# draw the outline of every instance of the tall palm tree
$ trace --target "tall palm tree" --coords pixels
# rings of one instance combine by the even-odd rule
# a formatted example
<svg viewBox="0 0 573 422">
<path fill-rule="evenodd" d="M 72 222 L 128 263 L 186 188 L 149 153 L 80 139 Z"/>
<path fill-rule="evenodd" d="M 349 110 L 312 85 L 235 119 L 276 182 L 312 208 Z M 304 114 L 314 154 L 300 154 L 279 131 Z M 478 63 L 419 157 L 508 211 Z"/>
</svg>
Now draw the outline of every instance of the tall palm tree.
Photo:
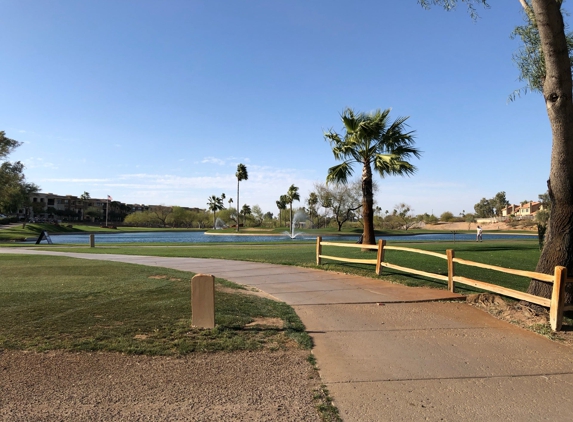
<svg viewBox="0 0 573 422">
<path fill-rule="evenodd" d="M 299 188 L 297 187 L 293 184 L 289 188 L 285 196 L 286 196 L 286 203 L 289 204 L 290 210 L 290 226 L 292 230 L 293 219 L 292 212 L 292 205 L 294 201 L 300 201 L 300 196 L 298 192 Z"/>
<path fill-rule="evenodd" d="M 237 217 L 238 221 L 237 222 L 237 232 L 239 232 L 239 225 L 240 227 L 239 220 L 239 204 L 240 206 L 239 197 L 239 188 L 240 182 L 244 180 L 248 180 L 248 176 L 247 167 L 243 164 L 238 164 L 237 169 L 237 171 L 235 175 L 237 178 Z"/>
<path fill-rule="evenodd" d="M 213 195 L 208 198 L 208 209 L 213 212 L 213 228 L 217 227 L 216 226 L 216 212 L 221 210 L 224 209 L 223 200 L 223 198 Z"/>
<path fill-rule="evenodd" d="M 287 205 L 286 200 L 286 195 L 281 195 L 279 199 L 279 200 L 276 201 L 277 208 L 279 209 L 279 228 L 281 224 L 281 219 L 282 211 L 285 210 Z"/>
<path fill-rule="evenodd" d="M 327 182 L 339 182 L 346 183 L 353 173 L 352 165 L 357 163 L 362 166 L 362 206 L 364 230 L 363 239 L 363 244 L 374 244 L 375 240 L 373 220 L 373 193 L 372 166 L 382 179 L 389 175 L 409 176 L 416 172 L 416 167 L 407 161 L 412 156 L 419 158 L 422 153 L 413 146 L 414 142 L 413 131 L 405 132 L 407 117 L 400 117 L 390 123 L 389 116 L 390 108 L 383 111 L 379 109 L 371 113 L 355 113 L 353 109 L 348 108 L 343 111 L 341 118 L 344 125 L 345 134 L 341 135 L 331 130 L 324 134 L 326 140 L 330 142 L 335 159 L 344 162 L 328 169 Z"/>
</svg>

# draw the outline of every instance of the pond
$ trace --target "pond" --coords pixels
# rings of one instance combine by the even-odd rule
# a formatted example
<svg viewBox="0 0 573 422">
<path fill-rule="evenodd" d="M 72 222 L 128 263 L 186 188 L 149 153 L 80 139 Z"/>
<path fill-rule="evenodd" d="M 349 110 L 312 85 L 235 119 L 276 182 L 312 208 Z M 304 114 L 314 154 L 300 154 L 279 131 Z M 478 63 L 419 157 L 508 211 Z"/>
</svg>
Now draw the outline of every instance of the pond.
<svg viewBox="0 0 573 422">
<path fill-rule="evenodd" d="M 208 235 L 202 232 L 140 232 L 136 233 L 123 233 L 95 234 L 95 244 L 133 243 L 265 243 L 291 240 L 287 235 L 274 235 L 270 236 L 258 235 Z M 427 234 L 411 234 L 377 237 L 377 240 L 382 239 L 389 241 L 398 242 L 453 241 L 453 235 L 448 233 L 436 234 L 429 233 Z M 89 234 L 65 234 L 59 235 L 55 234 L 50 236 L 53 244 L 89 244 Z M 509 240 L 513 239 L 536 240 L 538 235 L 489 234 L 483 234 L 483 240 Z M 358 241 L 359 235 L 346 236 L 323 236 L 323 241 Z M 475 241 L 475 234 L 455 234 L 455 241 Z M 299 241 L 316 242 L 316 235 L 299 234 L 294 240 Z M 28 240 L 27 243 L 35 243 L 35 240 Z M 43 239 L 42 244 L 47 243 Z"/>
</svg>

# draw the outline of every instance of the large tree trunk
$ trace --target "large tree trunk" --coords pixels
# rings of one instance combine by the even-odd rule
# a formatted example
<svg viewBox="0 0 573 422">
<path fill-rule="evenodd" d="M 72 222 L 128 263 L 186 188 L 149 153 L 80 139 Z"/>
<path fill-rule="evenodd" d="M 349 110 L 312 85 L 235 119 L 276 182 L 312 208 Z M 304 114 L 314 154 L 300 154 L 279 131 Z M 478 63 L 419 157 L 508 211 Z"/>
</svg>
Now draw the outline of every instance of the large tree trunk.
<svg viewBox="0 0 573 422">
<path fill-rule="evenodd" d="M 569 274 L 573 274 L 573 113 L 571 65 L 566 42 L 563 20 L 558 0 L 533 0 L 532 5 L 540 36 L 546 67 L 546 78 L 544 82 L 543 93 L 552 130 L 553 143 L 551 157 L 551 165 L 548 185 L 551 202 L 551 213 L 544 247 L 535 271 L 552 274 L 557 265 L 566 266 Z M 545 297 L 551 297 L 552 285 L 532 279 L 528 289 L 529 293 Z M 569 283 L 567 287 L 566 303 L 571 303 L 573 298 L 573 284 Z"/>
<path fill-rule="evenodd" d="M 364 228 L 362 244 L 375 245 L 375 239 L 373 219 L 373 201 L 372 178 L 372 171 L 369 163 L 365 163 L 362 172 L 362 205 L 363 213 L 362 211 Z"/>
</svg>

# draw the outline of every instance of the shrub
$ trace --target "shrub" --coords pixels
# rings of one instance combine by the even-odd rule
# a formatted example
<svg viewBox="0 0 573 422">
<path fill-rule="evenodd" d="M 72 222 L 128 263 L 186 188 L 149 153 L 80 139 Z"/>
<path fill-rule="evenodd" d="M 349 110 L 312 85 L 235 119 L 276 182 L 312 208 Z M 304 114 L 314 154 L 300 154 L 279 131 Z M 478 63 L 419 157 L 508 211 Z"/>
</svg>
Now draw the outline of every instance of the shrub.
<svg viewBox="0 0 573 422">
<path fill-rule="evenodd" d="M 446 211 L 447 212 L 443 212 L 440 217 L 440 220 L 444 222 L 451 222 L 454 220 L 454 216 L 452 212 Z"/>
</svg>

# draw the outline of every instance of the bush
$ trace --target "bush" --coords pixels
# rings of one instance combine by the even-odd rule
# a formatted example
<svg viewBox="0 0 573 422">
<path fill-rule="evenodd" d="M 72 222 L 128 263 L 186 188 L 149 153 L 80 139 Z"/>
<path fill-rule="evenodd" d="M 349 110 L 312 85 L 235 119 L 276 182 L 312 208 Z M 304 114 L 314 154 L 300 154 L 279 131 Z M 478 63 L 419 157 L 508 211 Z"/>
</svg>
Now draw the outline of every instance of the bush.
<svg viewBox="0 0 573 422">
<path fill-rule="evenodd" d="M 442 213 L 440 217 L 440 220 L 444 222 L 451 222 L 454 220 L 454 216 L 452 212 L 447 211 L 443 213 Z"/>
</svg>

